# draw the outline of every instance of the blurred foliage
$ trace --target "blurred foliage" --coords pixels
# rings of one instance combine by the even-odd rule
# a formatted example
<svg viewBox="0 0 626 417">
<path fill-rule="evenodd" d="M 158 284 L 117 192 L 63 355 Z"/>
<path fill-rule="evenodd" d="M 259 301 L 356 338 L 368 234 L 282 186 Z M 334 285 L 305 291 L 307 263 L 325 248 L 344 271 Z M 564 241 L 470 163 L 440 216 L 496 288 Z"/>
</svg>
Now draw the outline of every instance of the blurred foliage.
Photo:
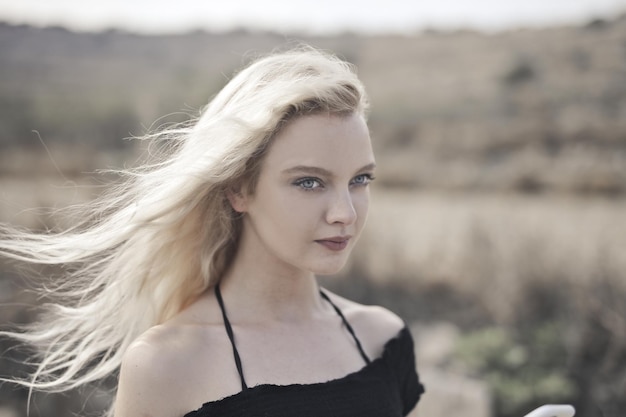
<svg viewBox="0 0 626 417">
<path fill-rule="evenodd" d="M 494 414 L 501 417 L 519 417 L 529 410 L 529 404 L 564 403 L 574 403 L 577 395 L 577 388 L 572 380 L 567 367 L 567 346 L 561 335 L 562 325 L 554 322 L 546 322 L 527 328 L 524 334 L 519 333 L 519 328 L 487 327 L 465 334 L 458 345 L 458 356 L 477 375 L 487 381 L 494 394 Z"/>
<path fill-rule="evenodd" d="M 536 74 L 533 68 L 530 63 L 524 62 L 520 62 L 509 71 L 504 77 L 504 82 L 507 84 L 512 86 L 532 81 Z"/>
</svg>

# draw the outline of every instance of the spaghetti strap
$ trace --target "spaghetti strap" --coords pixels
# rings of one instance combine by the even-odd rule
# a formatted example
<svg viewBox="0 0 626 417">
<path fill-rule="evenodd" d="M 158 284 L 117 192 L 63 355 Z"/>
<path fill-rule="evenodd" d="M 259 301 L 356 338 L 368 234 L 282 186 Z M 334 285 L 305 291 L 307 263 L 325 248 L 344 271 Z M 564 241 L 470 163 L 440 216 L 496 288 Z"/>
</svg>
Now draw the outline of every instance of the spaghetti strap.
<svg viewBox="0 0 626 417">
<path fill-rule="evenodd" d="M 219 284 L 214 287 L 215 294 L 222 313 L 225 328 L 232 347 L 235 364 L 241 381 L 242 391 L 244 391 L 248 389 L 243 372 L 243 369 L 239 353 L 236 347 L 234 335 L 231 324 L 227 316 Z M 354 340 L 358 350 L 365 363 L 370 365 L 371 361 L 365 352 L 357 336 L 352 327 L 343 314 L 339 307 L 335 305 L 327 294 L 320 289 L 319 292 L 322 298 L 326 300 L 330 304 L 341 319 L 348 332 Z"/>
<path fill-rule="evenodd" d="M 234 358 L 237 370 L 239 374 L 241 382 L 242 390 L 243 392 L 248 388 L 244 377 L 241 360 L 235 343 L 232 327 L 228 318 L 226 312 L 223 300 L 219 286 L 219 282 L 214 288 L 215 294 L 221 310 L 226 331 L 232 346 Z"/>
<path fill-rule="evenodd" d="M 343 323 L 350 334 L 354 340 L 359 351 L 366 364 L 370 364 L 371 360 L 370 359 L 365 352 L 357 336 L 352 327 L 343 314 L 340 308 L 334 304 L 325 292 L 320 289 L 320 293 L 323 298 L 329 303 L 340 317 Z"/>
</svg>

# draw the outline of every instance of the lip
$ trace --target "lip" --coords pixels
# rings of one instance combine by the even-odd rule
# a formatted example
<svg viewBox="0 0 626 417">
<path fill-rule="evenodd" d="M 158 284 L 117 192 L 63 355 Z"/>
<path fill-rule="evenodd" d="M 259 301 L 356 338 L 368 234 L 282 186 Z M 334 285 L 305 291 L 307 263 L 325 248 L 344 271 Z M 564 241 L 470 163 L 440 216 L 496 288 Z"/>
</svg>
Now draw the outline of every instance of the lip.
<svg viewBox="0 0 626 417">
<path fill-rule="evenodd" d="M 348 243 L 352 236 L 346 235 L 348 236 L 337 236 L 331 237 L 315 240 L 315 242 L 333 251 L 341 251 L 347 247 Z"/>
</svg>

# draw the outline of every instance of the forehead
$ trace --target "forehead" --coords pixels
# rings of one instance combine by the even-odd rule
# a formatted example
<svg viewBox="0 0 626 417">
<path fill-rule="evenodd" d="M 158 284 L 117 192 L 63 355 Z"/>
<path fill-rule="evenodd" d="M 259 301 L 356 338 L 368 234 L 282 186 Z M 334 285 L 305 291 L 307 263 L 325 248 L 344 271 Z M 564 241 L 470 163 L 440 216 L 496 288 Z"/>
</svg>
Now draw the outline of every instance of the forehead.
<svg viewBox="0 0 626 417">
<path fill-rule="evenodd" d="M 355 169 L 374 162 L 374 157 L 367 125 L 362 115 L 354 114 L 343 116 L 324 114 L 317 114 L 299 117 L 292 121 L 276 136 L 266 156 L 266 164 L 268 168 L 285 169 L 298 165 L 313 166 L 331 170 L 350 169 Z"/>
</svg>

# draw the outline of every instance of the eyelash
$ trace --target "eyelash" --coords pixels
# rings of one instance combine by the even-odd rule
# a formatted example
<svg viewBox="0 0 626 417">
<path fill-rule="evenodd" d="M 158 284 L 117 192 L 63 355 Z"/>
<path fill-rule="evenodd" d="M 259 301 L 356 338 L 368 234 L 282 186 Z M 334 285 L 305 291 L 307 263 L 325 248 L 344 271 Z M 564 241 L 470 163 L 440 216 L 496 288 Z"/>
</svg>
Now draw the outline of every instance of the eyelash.
<svg viewBox="0 0 626 417">
<path fill-rule="evenodd" d="M 323 186 L 323 184 L 321 180 L 317 178 L 313 177 L 305 177 L 295 181 L 294 184 L 299 187 L 303 190 L 308 192 L 310 191 L 314 191 Z M 353 178 L 350 185 L 361 186 L 366 186 L 376 178 L 371 174 L 360 174 Z M 312 187 L 304 187 L 303 184 L 310 181 L 318 184 Z M 363 182 L 355 182 L 356 179 L 362 177 L 364 178 Z"/>
<path fill-rule="evenodd" d="M 371 174 L 367 173 L 369 174 L 361 174 L 356 176 L 353 180 L 353 183 L 356 178 L 363 177 L 365 178 L 364 182 L 360 183 L 354 183 L 355 185 L 359 185 L 363 186 L 367 185 L 376 178 Z"/>
<path fill-rule="evenodd" d="M 307 178 L 302 178 L 295 181 L 294 184 L 295 185 L 299 187 L 303 190 L 308 192 L 309 191 L 315 191 L 318 187 L 322 186 L 322 182 L 318 179 L 313 177 L 305 177 Z M 312 188 L 310 187 L 303 187 L 304 183 L 309 182 L 309 181 L 317 183 L 319 185 Z"/>
</svg>

